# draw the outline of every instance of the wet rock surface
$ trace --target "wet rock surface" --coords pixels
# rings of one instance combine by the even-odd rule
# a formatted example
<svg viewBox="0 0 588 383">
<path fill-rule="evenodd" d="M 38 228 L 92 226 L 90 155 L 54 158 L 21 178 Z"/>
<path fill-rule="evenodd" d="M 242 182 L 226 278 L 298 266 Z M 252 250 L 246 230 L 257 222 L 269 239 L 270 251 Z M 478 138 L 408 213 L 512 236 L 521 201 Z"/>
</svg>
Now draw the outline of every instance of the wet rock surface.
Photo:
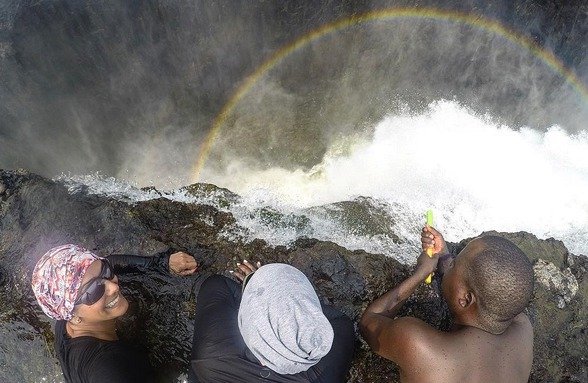
<svg viewBox="0 0 588 383">
<path fill-rule="evenodd" d="M 238 228 L 233 215 L 205 204 L 181 203 L 162 198 L 131 204 L 103 196 L 89 194 L 82 189 L 71 194 L 64 185 L 24 171 L 0 171 L 0 329 L 3 335 L 0 341 L 0 381 L 4 382 L 60 379 L 60 370 L 54 357 L 52 323 L 37 306 L 29 284 L 31 272 L 38 258 L 52 246 L 70 242 L 80 244 L 100 254 L 123 253 L 150 255 L 172 248 L 192 253 L 204 265 L 197 276 L 182 278 L 166 274 L 133 272 L 120 275 L 121 285 L 131 304 L 129 312 L 120 322 L 120 337 L 145 346 L 162 382 L 174 381 L 180 373 L 187 371 L 192 337 L 195 294 L 200 283 L 211 273 L 224 273 L 242 259 L 289 263 L 303 271 L 315 285 L 321 299 L 339 307 L 356 321 L 368 303 L 407 277 L 412 268 L 391 258 L 358 250 L 351 251 L 333 243 L 301 238 L 289 247 L 273 247 L 261 240 L 244 242 L 223 234 Z M 531 234 L 522 233 L 497 233 L 515 241 L 534 263 L 536 278 L 534 298 L 527 310 L 535 329 L 534 361 L 531 382 L 588 382 L 588 362 L 587 307 L 588 285 L 586 256 L 569 254 L 561 242 L 554 240 L 539 240 Z M 358 337 L 355 359 L 349 377 L 351 382 L 398 382 L 398 372 L 394 364 L 372 354 Z M 434 287 L 422 285 L 405 306 L 403 314 L 416 316 L 439 328 L 447 329 L 450 325 L 449 316 Z M 230 204 L 239 197 L 228 191 L 218 189 L 212 185 L 193 185 L 185 189 L 192 193 L 206 193 L 210 191 Z M 453 253 L 459 251 L 470 239 L 451 245 Z"/>
</svg>

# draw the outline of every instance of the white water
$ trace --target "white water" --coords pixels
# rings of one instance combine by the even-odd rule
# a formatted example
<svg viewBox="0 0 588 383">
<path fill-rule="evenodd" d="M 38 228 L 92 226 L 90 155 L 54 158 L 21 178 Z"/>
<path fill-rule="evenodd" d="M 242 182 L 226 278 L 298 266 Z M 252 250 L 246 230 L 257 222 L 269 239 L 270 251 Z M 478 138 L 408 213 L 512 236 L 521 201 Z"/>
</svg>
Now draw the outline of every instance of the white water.
<svg viewBox="0 0 588 383">
<path fill-rule="evenodd" d="M 588 132 L 571 136 L 556 125 L 544 133 L 525 128 L 516 131 L 508 127 L 495 125 L 489 118 L 477 116 L 453 102 L 443 101 L 431 105 L 428 113 L 417 116 L 390 116 L 377 125 L 372 141 L 357 143 L 348 156 L 327 155 L 324 160 L 310 171 L 289 171 L 277 168 L 264 171 L 248 171 L 235 162 L 227 174 L 211 176 L 206 180 L 244 195 L 272 194 L 274 199 L 297 207 L 314 206 L 331 202 L 349 200 L 356 196 L 370 196 L 390 202 L 397 202 L 413 211 L 416 217 L 431 207 L 436 213 L 436 225 L 443 230 L 448 240 L 458 240 L 487 230 L 532 232 L 541 238 L 553 237 L 563 240 L 571 252 L 588 254 Z"/>
<path fill-rule="evenodd" d="M 229 209 L 236 217 L 242 230 L 226 234 L 248 239 L 263 238 L 275 245 L 289 243 L 303 235 L 336 242 L 348 248 L 384 253 L 409 262 L 417 255 L 419 228 L 423 224 L 422 212 L 432 208 L 435 213 L 435 225 L 444 233 L 447 240 L 456 241 L 490 230 L 514 232 L 527 230 L 541 238 L 554 237 L 563 241 L 570 251 L 577 254 L 588 254 L 588 132 L 572 136 L 556 125 L 544 133 L 525 128 L 516 131 L 508 127 L 495 125 L 489 118 L 477 116 L 453 102 L 443 101 L 431 105 L 428 113 L 416 116 L 390 116 L 379 123 L 371 140 L 349 144 L 344 148 L 334 145 L 321 163 L 309 171 L 293 171 L 277 168 L 262 171 L 245 168 L 235 161 L 224 174 L 208 174 L 204 180 L 238 193 L 244 198 Z M 309 211 L 304 208 L 352 199 L 359 196 L 372 197 L 377 200 L 378 209 L 395 217 L 394 231 L 407 245 L 398 247 L 385 235 L 367 236 L 345 229 L 320 211 Z M 155 192 L 143 192 L 120 181 L 93 176 L 66 178 L 73 189 L 77 183 L 88 185 L 91 192 L 108 194 L 134 201 L 160 197 Z M 307 217 L 311 222 L 302 229 L 265 224 L 256 210 L 261 207 L 270 207 L 281 213 Z M 163 197 L 188 202 L 210 203 L 211 199 L 198 201 L 182 192 L 167 192 Z"/>
</svg>

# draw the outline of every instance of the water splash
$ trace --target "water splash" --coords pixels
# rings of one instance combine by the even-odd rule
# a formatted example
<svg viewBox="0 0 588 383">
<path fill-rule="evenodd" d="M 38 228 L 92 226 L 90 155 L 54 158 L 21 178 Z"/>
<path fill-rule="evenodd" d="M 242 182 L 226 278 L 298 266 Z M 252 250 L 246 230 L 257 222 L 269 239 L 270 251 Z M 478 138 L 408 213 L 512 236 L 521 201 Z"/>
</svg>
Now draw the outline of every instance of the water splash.
<svg viewBox="0 0 588 383">
<path fill-rule="evenodd" d="M 423 213 L 431 207 L 435 211 L 436 225 L 450 241 L 457 241 L 490 230 L 514 232 L 527 230 L 541 238 L 554 237 L 563 241 L 572 253 L 588 254 L 588 162 L 588 134 L 570 135 L 556 125 L 544 133 L 525 128 L 517 130 L 494 124 L 490 117 L 476 115 L 455 102 L 441 101 L 431 105 L 426 114 L 390 116 L 380 122 L 370 140 L 344 140 L 333 146 L 322 162 L 309 171 L 274 168 L 262 171 L 248 168 L 236 161 L 223 173 L 206 180 L 239 193 L 241 198 L 226 190 L 210 187 L 159 191 L 100 176 L 63 176 L 59 178 L 72 191 L 106 195 L 130 202 L 161 198 L 190 203 L 205 203 L 233 213 L 240 228 L 224 235 L 245 240 L 263 239 L 274 245 L 286 245 L 303 236 L 335 242 L 352 250 L 359 249 L 392 256 L 404 262 L 412 262 L 418 254 L 419 229 L 424 222 Z"/>
<path fill-rule="evenodd" d="M 389 203 L 405 206 L 417 216 L 429 208 L 436 210 L 437 226 L 445 232 L 449 240 L 456 240 L 488 230 L 511 231 L 529 231 L 542 238 L 555 237 L 564 241 L 571 251 L 588 254 L 588 212 L 588 135 L 585 131 L 572 136 L 556 125 L 543 133 L 523 127 L 517 130 L 494 124 L 489 116 L 478 116 L 453 101 L 440 101 L 431 105 L 428 112 L 420 115 L 389 116 L 379 123 L 371 140 L 354 142 L 353 147 L 343 150 L 335 144 L 322 162 L 309 171 L 274 168 L 267 170 L 248 169 L 236 161 L 222 174 L 212 175 L 207 181 L 226 187 L 245 196 L 265 190 L 279 200 L 301 208 L 348 200 L 361 196 L 372 197 Z M 339 156 L 340 152 L 350 152 L 345 156 Z"/>
</svg>

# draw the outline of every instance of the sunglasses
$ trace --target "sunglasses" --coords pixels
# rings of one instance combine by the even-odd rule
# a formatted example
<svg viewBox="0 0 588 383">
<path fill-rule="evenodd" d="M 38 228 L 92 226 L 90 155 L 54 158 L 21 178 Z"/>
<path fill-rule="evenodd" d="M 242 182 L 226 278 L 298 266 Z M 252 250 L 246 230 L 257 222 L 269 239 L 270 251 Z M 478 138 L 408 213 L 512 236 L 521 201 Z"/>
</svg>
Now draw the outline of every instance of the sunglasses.
<svg viewBox="0 0 588 383">
<path fill-rule="evenodd" d="M 83 289 L 76 300 L 74 304 L 75 305 L 83 304 L 88 305 L 92 305 L 102 298 L 105 292 L 105 280 L 112 280 L 115 276 L 114 272 L 111 266 L 107 260 L 101 260 L 101 269 L 100 273 L 97 277 L 92 279 L 87 283 L 85 284 Z"/>
</svg>

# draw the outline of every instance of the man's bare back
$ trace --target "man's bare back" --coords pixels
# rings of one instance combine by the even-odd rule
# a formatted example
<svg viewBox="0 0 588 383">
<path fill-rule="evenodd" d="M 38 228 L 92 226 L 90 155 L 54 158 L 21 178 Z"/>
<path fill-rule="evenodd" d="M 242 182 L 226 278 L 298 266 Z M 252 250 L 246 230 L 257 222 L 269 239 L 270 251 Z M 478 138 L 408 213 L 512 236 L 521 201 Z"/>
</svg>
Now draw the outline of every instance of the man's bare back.
<svg viewBox="0 0 588 383">
<path fill-rule="evenodd" d="M 492 268 L 498 268 L 496 282 L 482 282 L 496 287 L 497 292 L 486 293 L 483 287 L 471 287 L 476 283 L 469 280 L 473 267 L 478 267 L 482 257 L 492 260 L 504 248 L 508 257 L 511 243 L 502 243 L 503 239 L 487 238 L 473 240 L 447 267 L 442 285 L 443 295 L 453 315 L 456 328 L 448 332 L 439 331 L 421 320 L 409 317 L 394 318 L 404 302 L 431 272 L 436 270 L 438 257 L 429 258 L 423 253 L 419 259 L 414 274 L 368 306 L 360 322 L 360 331 L 374 352 L 393 361 L 400 367 L 401 382 L 500 382 L 511 383 L 528 381 L 533 357 L 533 329 L 528 317 L 522 312 L 532 293 L 532 268 L 526 256 L 514 252 L 515 263 L 499 257 L 493 261 L 495 265 L 485 263 L 489 270 L 486 276 L 478 276 L 477 280 L 492 279 Z M 446 251 L 446 245 L 439 233 L 430 228 L 437 241 L 435 254 Z M 523 297 L 501 293 L 505 289 L 512 289 L 513 284 Z M 505 281 L 502 273 L 522 279 Z M 423 250 L 431 243 L 424 238 L 428 233 L 423 235 Z M 525 269 L 521 272 L 509 272 L 508 267 Z M 494 251 L 492 245 L 499 249 L 487 256 L 487 249 Z M 504 287 L 505 282 L 510 282 L 511 286 Z M 505 269 L 501 269 L 503 261 Z"/>
<path fill-rule="evenodd" d="M 401 368 L 401 381 L 407 383 L 438 382 L 436 383 L 465 382 L 473 383 L 480 382 L 527 382 L 532 362 L 532 327 L 526 315 L 521 313 L 503 334 L 494 335 L 474 327 L 466 327 L 450 332 L 442 332 L 431 328 L 436 334 L 430 337 L 429 342 L 421 348 L 421 356 L 415 354 L 414 363 L 410 363 L 406 368 Z"/>
</svg>

